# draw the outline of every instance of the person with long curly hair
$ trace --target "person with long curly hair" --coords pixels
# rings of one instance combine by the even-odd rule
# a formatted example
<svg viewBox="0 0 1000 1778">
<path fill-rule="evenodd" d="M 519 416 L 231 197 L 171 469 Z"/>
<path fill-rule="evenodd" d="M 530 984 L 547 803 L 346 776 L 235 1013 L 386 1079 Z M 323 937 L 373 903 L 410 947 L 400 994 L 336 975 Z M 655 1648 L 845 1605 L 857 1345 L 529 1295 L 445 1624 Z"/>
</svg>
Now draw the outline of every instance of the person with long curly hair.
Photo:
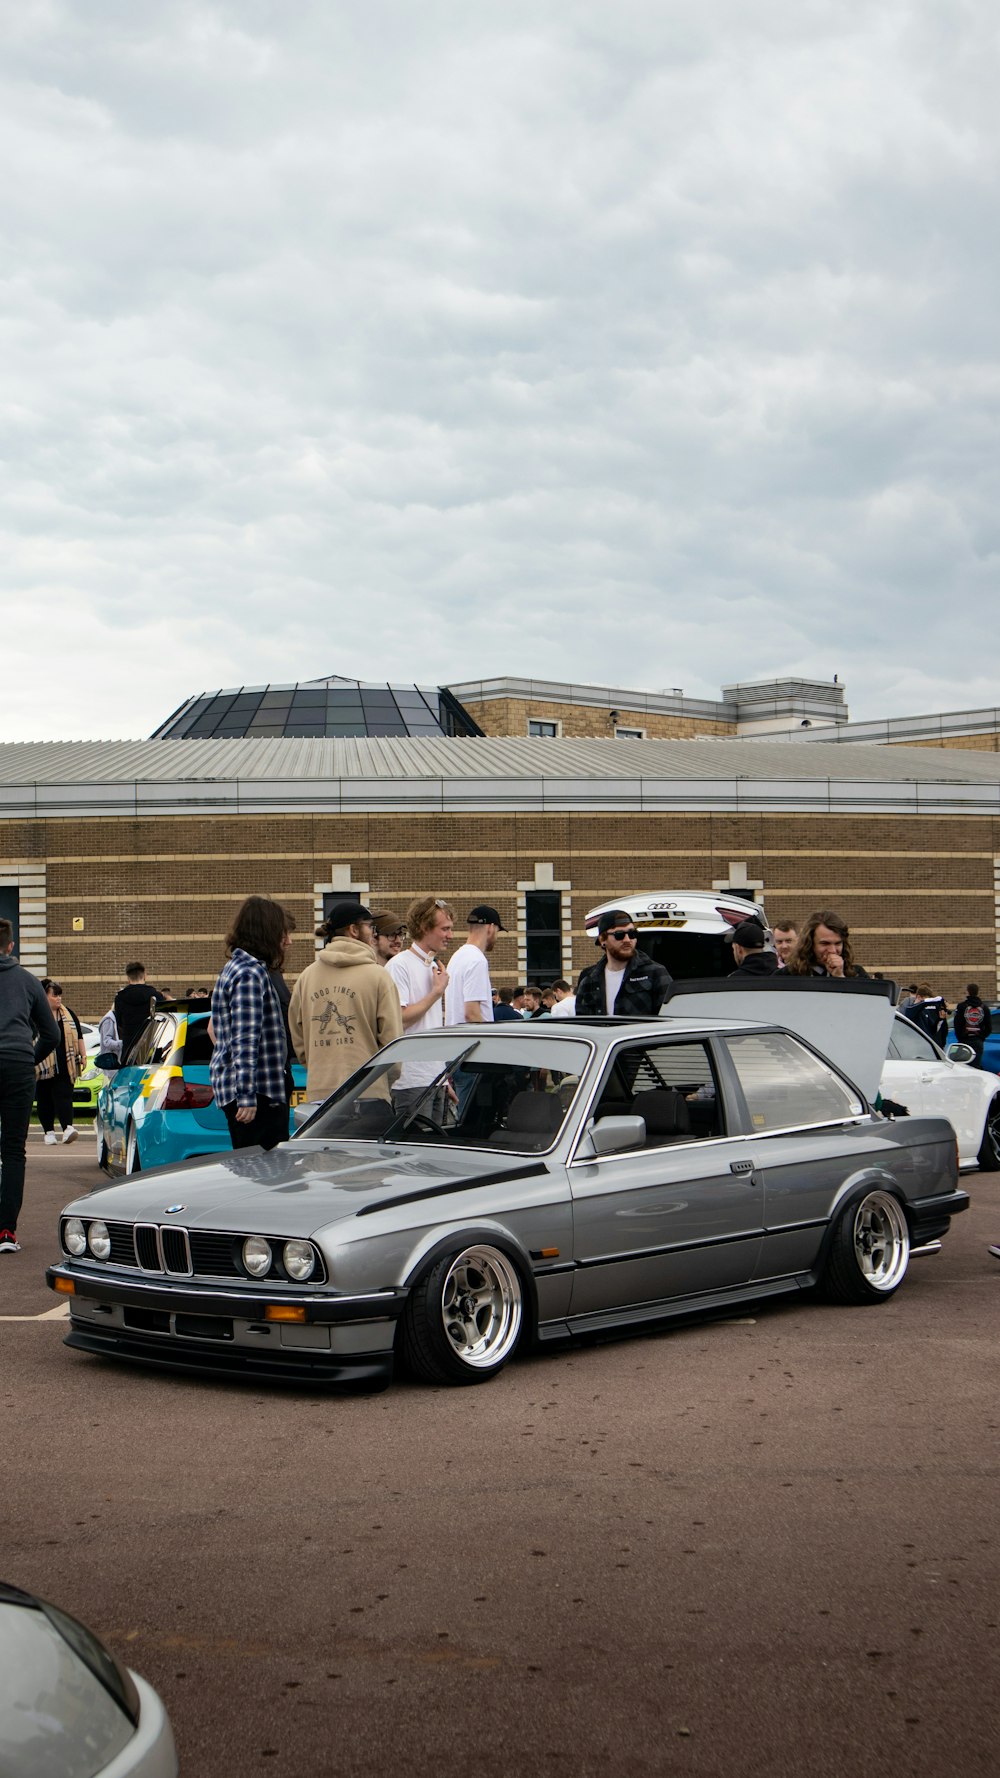
<svg viewBox="0 0 1000 1778">
<path fill-rule="evenodd" d="M 796 946 L 786 966 L 790 974 L 837 978 L 869 979 L 865 970 L 854 960 L 847 922 L 833 910 L 819 910 L 810 914 L 802 926 Z"/>
<path fill-rule="evenodd" d="M 234 1150 L 256 1145 L 269 1150 L 289 1137 L 289 1112 L 286 1068 L 287 1046 L 281 1007 L 270 972 L 281 967 L 288 925 L 285 909 L 269 898 L 251 894 L 240 906 L 226 939 L 228 959 L 213 989 L 210 1029 L 215 1043 L 209 1073 L 215 1096 L 226 1117 Z"/>
</svg>

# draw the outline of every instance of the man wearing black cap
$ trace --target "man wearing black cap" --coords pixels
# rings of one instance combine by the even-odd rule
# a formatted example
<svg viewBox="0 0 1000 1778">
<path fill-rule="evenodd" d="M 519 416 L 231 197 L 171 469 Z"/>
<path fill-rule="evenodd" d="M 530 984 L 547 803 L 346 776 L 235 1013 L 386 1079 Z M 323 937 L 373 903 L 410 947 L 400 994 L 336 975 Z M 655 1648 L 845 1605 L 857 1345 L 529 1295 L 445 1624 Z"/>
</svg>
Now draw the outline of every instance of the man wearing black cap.
<svg viewBox="0 0 1000 1778">
<path fill-rule="evenodd" d="M 481 903 L 473 908 L 468 917 L 469 938 L 449 960 L 449 977 L 445 1005 L 445 1024 L 449 1026 L 470 1023 L 493 1022 L 494 1016 L 491 979 L 487 958 L 494 948 L 498 935 L 506 930 L 496 908 Z"/>
<path fill-rule="evenodd" d="M 757 920 L 742 921 L 733 931 L 732 942 L 733 955 L 737 967 L 731 971 L 729 979 L 773 976 L 779 972 L 780 966 L 776 952 L 766 949 L 766 933 Z"/>
<path fill-rule="evenodd" d="M 374 923 L 370 911 L 355 900 L 336 903 L 316 934 L 328 940 L 316 960 L 296 980 L 288 1011 L 289 1029 L 295 1053 L 307 1066 L 307 1095 L 310 1100 L 322 1100 L 389 1041 L 402 1035 L 403 1028 L 398 990 L 389 972 L 379 966 L 372 946 Z"/>
<path fill-rule="evenodd" d="M 656 1016 L 673 982 L 669 971 L 637 948 L 638 934 L 630 915 L 621 909 L 607 910 L 600 916 L 597 943 L 605 954 L 597 964 L 581 972 L 576 988 L 576 1016 Z"/>
</svg>

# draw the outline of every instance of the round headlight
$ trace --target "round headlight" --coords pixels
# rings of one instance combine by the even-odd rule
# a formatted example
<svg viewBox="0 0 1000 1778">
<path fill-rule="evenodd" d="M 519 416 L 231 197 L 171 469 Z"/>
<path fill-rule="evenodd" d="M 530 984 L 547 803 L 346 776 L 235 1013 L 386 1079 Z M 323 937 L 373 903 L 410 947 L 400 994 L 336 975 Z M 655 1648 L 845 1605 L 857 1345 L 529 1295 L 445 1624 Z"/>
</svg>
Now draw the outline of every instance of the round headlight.
<svg viewBox="0 0 1000 1778">
<path fill-rule="evenodd" d="M 311 1243 L 304 1240 L 291 1240 L 284 1245 L 282 1256 L 285 1270 L 291 1279 L 301 1282 L 308 1280 L 314 1272 L 316 1264 L 316 1255 Z"/>
<path fill-rule="evenodd" d="M 106 1260 L 110 1257 L 111 1249 L 111 1239 L 106 1223 L 100 1220 L 96 1220 L 90 1223 L 87 1233 L 87 1243 L 93 1256 L 99 1260 Z"/>
<path fill-rule="evenodd" d="M 252 1277 L 263 1277 L 269 1272 L 272 1262 L 272 1254 L 269 1242 L 261 1236 L 251 1236 L 244 1241 L 242 1251 L 243 1263 Z"/>
<path fill-rule="evenodd" d="M 86 1233 L 83 1222 L 78 1218 L 74 1217 L 67 1220 L 63 1229 L 63 1242 L 66 1249 L 72 1256 L 79 1257 L 85 1253 L 87 1244 Z"/>
</svg>

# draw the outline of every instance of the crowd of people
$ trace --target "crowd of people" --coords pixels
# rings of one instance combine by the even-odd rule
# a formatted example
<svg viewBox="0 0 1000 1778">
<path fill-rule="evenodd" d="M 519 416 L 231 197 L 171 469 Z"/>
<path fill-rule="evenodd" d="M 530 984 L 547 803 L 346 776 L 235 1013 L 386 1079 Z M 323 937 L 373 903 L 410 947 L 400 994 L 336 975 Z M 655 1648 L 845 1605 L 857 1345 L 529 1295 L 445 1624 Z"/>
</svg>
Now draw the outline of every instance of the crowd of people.
<svg viewBox="0 0 1000 1778">
<path fill-rule="evenodd" d="M 211 992 L 211 1087 L 226 1119 L 233 1148 L 272 1148 L 289 1136 L 293 1057 L 306 1068 L 306 1097 L 322 1102 L 361 1065 L 403 1032 L 437 1031 L 453 1025 L 579 1017 L 656 1016 L 673 985 L 667 968 L 640 949 L 640 933 L 626 910 L 612 908 L 601 913 L 595 938 L 601 955 L 577 980 L 494 988 L 488 961 L 504 928 L 498 909 L 482 902 L 468 912 L 465 939 L 454 951 L 455 913 L 446 900 L 428 895 L 413 901 L 404 917 L 390 910 L 375 914 L 355 898 L 336 902 L 317 931 L 323 947 L 289 990 L 283 971 L 296 921 L 274 899 L 252 894 L 244 900 L 225 939 L 227 959 Z M 38 982 L 13 956 L 13 928 L 0 919 L 0 1252 L 17 1250 L 16 1228 L 23 1192 L 27 1128 L 34 1100 L 46 1143 L 73 1141 L 73 1085 L 88 1063 L 82 1027 L 54 979 Z M 868 980 L 853 954 L 847 923 L 832 909 L 814 911 L 802 924 L 780 920 L 771 933 L 755 918 L 732 928 L 733 978 L 791 975 Z M 110 1064 L 125 1056 L 165 991 L 148 981 L 143 963 L 134 961 L 100 1028 L 100 1057 Z M 400 1112 L 415 1106 L 438 1120 L 462 1105 L 461 1073 L 434 1088 L 433 1103 L 424 1098 L 438 1071 L 436 1062 L 406 1061 L 392 1087 L 393 1104 Z M 948 1010 L 926 981 L 909 987 L 900 1008 L 940 1044 L 948 1036 Z M 955 1037 L 973 1047 L 977 1066 L 991 1030 L 990 1013 L 973 982 L 955 1013 Z M 209 998 L 208 990 L 189 988 L 186 999 Z"/>
</svg>

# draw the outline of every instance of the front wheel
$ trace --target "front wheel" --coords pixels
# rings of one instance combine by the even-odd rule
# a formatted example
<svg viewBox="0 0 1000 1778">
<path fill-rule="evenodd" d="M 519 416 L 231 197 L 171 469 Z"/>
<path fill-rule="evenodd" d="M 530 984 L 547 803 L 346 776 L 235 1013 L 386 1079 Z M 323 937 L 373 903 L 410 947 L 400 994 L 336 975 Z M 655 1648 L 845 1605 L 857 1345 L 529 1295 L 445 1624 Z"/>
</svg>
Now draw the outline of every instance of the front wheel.
<svg viewBox="0 0 1000 1778">
<path fill-rule="evenodd" d="M 1000 1171 L 1000 1096 L 996 1096 L 990 1103 L 985 1120 L 982 1139 L 977 1158 L 980 1170 L 993 1172 Z"/>
<path fill-rule="evenodd" d="M 489 1245 L 477 1244 L 439 1259 L 414 1287 L 406 1303 L 402 1327 L 403 1356 L 412 1372 L 429 1383 L 456 1385 L 482 1383 L 495 1376 L 516 1350 L 524 1318 L 522 1279 L 516 1266 L 503 1252 Z"/>
<path fill-rule="evenodd" d="M 888 1300 L 902 1282 L 908 1266 L 910 1243 L 907 1221 L 899 1201 L 889 1192 L 875 1189 L 843 1211 L 833 1232 L 823 1283 L 824 1292 L 831 1301 L 855 1304 L 871 1304 Z"/>
</svg>

